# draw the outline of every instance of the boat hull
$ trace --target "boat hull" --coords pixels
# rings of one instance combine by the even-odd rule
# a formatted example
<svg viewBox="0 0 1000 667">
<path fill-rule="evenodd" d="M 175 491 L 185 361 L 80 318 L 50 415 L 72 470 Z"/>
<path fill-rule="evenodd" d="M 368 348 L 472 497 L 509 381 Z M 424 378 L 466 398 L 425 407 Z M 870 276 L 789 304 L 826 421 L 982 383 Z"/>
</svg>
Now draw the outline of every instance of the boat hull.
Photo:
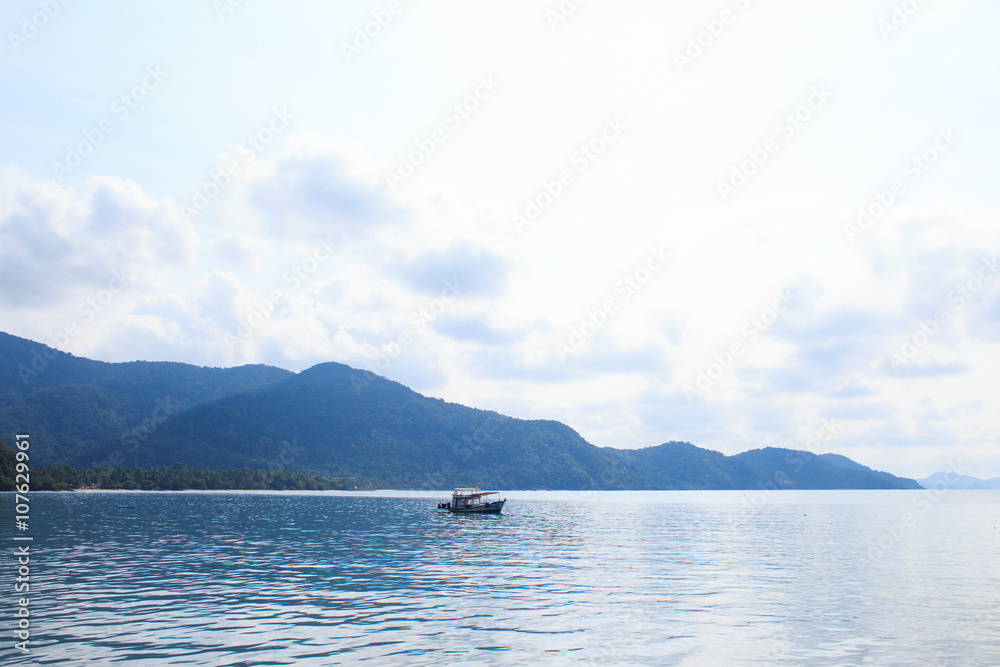
<svg viewBox="0 0 1000 667">
<path fill-rule="evenodd" d="M 450 503 L 442 508 L 452 513 L 459 514 L 500 514 L 506 500 L 470 507 L 451 507 Z"/>
</svg>

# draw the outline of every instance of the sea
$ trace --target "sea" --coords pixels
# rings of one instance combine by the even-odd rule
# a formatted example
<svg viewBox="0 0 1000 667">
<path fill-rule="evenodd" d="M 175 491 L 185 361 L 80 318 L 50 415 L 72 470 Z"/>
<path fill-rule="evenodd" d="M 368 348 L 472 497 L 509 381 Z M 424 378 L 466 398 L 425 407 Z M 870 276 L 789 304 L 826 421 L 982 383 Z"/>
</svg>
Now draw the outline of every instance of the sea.
<svg viewBox="0 0 1000 667">
<path fill-rule="evenodd" d="M 83 665 L 662 665 L 704 666 L 725 665 L 1000 665 L 1000 491 L 820 491 L 506 492 L 507 504 L 500 516 L 460 516 L 436 509 L 449 492 L 100 492 L 32 493 L 28 531 L 10 530 L 0 563 L 0 664 Z M 15 593 L 16 545 L 30 544 L 30 593 Z M 20 597 L 28 597 L 29 653 L 15 647 Z M 3 494 L 3 523 L 14 525 L 14 494 Z"/>
</svg>

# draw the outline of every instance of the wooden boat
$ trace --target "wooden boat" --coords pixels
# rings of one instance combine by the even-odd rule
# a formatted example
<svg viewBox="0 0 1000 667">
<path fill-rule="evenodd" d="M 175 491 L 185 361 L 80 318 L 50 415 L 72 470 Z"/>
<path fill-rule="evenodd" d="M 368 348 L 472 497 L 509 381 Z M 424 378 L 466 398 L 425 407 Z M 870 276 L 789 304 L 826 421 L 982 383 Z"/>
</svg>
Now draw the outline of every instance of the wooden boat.
<svg viewBox="0 0 1000 667">
<path fill-rule="evenodd" d="M 477 487 L 469 487 L 465 488 L 455 488 L 451 502 L 442 502 L 438 504 L 438 509 L 445 509 L 453 513 L 501 514 L 500 513 L 506 501 L 505 497 L 501 501 L 499 492 L 489 491 L 482 491 Z"/>
</svg>

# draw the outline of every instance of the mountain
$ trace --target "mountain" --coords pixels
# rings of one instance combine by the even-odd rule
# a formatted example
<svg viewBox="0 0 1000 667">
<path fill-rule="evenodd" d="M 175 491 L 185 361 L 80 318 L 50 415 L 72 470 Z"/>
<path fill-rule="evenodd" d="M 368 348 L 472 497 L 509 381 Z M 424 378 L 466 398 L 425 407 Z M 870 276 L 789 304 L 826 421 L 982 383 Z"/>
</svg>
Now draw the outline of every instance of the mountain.
<svg viewBox="0 0 1000 667">
<path fill-rule="evenodd" d="M 142 445 L 124 452 L 123 466 L 162 466 L 181 461 L 193 468 L 282 467 L 295 471 L 314 471 L 336 477 L 361 477 L 379 486 L 399 488 L 443 488 L 461 483 L 504 488 L 633 488 L 643 485 L 641 476 L 632 468 L 616 468 L 619 458 L 616 451 L 594 447 L 566 425 L 552 421 L 526 421 L 425 397 L 395 382 L 335 362 L 315 366 L 281 383 L 250 394 L 231 396 L 192 408 L 165 421 Z M 122 447 L 113 441 L 71 459 L 71 465 L 88 466 L 108 460 Z"/>
<path fill-rule="evenodd" d="M 664 489 L 703 489 L 708 490 L 765 488 L 767 481 L 767 471 L 758 468 L 715 451 L 700 448 L 686 442 L 670 442 L 662 445 L 636 450 L 617 450 L 624 461 L 643 471 L 648 481 L 647 488 Z"/>
<path fill-rule="evenodd" d="M 967 475 L 961 475 L 951 472 L 939 472 L 923 479 L 917 480 L 925 489 L 977 490 L 1000 489 L 1000 478 L 993 478 L 985 480 Z"/>
<path fill-rule="evenodd" d="M 233 394 L 250 392 L 294 376 L 290 371 L 261 365 L 224 369 L 169 362 L 106 363 L 78 357 L 35 342 L 0 332 L 0 432 L 10 440 L 17 429 L 30 429 L 33 436 L 32 465 L 45 465 L 63 461 L 102 443 L 143 439 L 168 417 L 200 404 Z"/>
<path fill-rule="evenodd" d="M 827 453 L 818 456 L 822 459 L 838 467 L 846 469 L 874 475 L 887 485 L 882 488 L 896 488 L 894 485 L 898 483 L 899 478 L 887 472 L 877 471 L 862 465 L 842 455 L 831 453 Z M 910 486 L 906 488 L 918 488 Z M 872 484 L 878 484 L 873 481 Z"/>
<path fill-rule="evenodd" d="M 523 420 L 426 397 L 385 378 L 338 363 L 323 363 L 297 374 L 265 366 L 220 369 L 162 362 L 103 363 L 79 358 L 0 333 L 0 433 L 11 439 L 16 428 L 33 434 L 33 466 L 58 463 L 82 467 L 161 467 L 182 463 L 193 469 L 275 469 L 353 479 L 362 487 L 439 489 L 467 485 L 512 489 L 605 489 L 920 488 L 914 481 L 875 471 L 844 458 L 766 447 L 730 457 L 680 441 L 633 451 L 593 446 L 567 425 L 550 420 Z"/>
<path fill-rule="evenodd" d="M 854 488 L 877 489 L 917 489 L 922 488 L 913 480 L 897 477 L 888 473 L 873 470 L 840 455 L 816 455 L 809 452 L 770 447 L 737 454 L 734 458 L 762 469 L 775 471 L 772 481 L 780 488 L 837 489 Z"/>
<path fill-rule="evenodd" d="M 621 454 L 624 459 L 631 462 L 646 475 L 651 488 L 698 489 L 846 489 L 855 488 L 878 489 L 898 489 L 921 488 L 916 482 L 873 470 L 840 455 L 815 455 L 809 452 L 777 448 L 758 449 L 731 456 L 700 448 L 688 443 L 672 442 L 663 445 L 634 451 L 622 450 Z"/>
</svg>

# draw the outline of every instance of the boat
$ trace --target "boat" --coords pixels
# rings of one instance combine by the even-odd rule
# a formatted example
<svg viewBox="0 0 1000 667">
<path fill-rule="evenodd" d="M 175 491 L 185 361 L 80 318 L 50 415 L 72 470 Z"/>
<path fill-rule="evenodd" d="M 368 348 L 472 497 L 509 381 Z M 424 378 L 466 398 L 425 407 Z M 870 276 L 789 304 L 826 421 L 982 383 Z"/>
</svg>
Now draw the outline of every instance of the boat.
<svg viewBox="0 0 1000 667">
<path fill-rule="evenodd" d="M 450 502 L 442 502 L 438 504 L 438 509 L 445 509 L 453 513 L 500 514 L 507 498 L 501 500 L 499 492 L 491 491 L 482 491 L 477 487 L 455 488 Z"/>
</svg>

